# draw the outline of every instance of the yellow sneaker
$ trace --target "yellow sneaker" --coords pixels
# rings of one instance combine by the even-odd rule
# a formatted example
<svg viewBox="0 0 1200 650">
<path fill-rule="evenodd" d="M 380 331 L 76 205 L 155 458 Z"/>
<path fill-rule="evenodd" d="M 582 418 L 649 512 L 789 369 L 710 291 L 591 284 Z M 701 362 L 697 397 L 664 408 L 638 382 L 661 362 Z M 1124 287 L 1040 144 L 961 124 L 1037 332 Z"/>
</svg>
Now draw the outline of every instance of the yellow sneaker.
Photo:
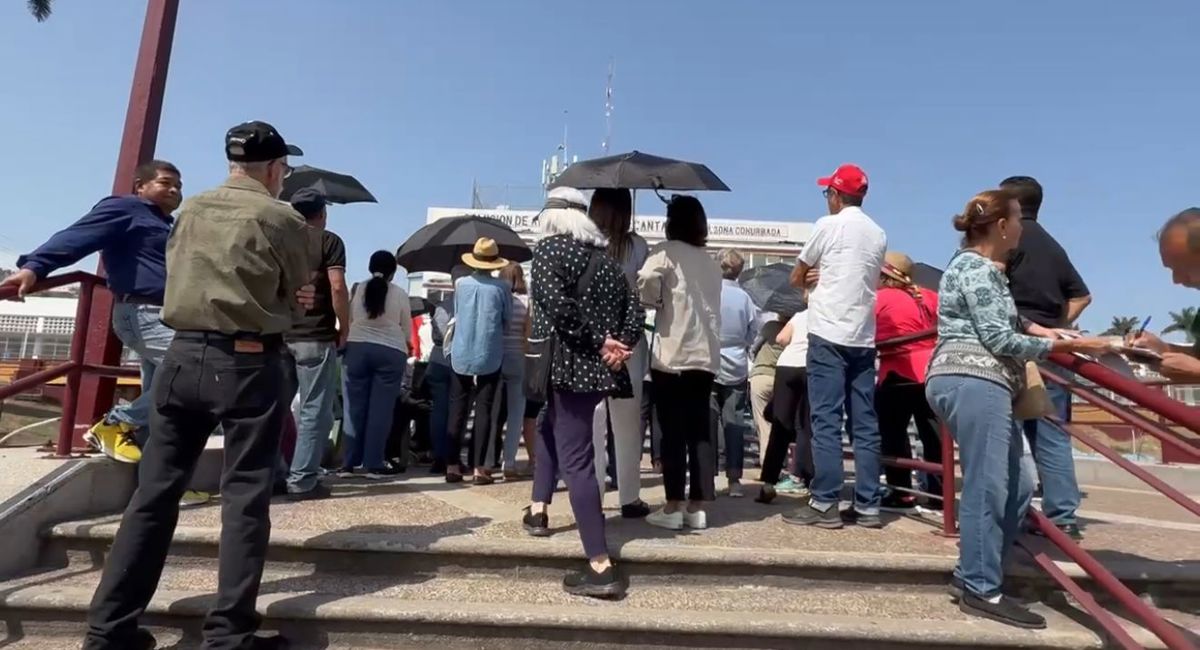
<svg viewBox="0 0 1200 650">
<path fill-rule="evenodd" d="M 206 492 L 187 490 L 184 494 L 179 503 L 180 507 L 185 508 L 190 507 L 194 507 L 206 504 L 211 500 L 211 495 Z"/>
<path fill-rule="evenodd" d="M 141 460 L 141 453 L 125 425 L 119 423 L 111 424 L 102 420 L 93 426 L 83 437 L 85 442 L 108 457 L 121 462 L 135 464 Z"/>
</svg>

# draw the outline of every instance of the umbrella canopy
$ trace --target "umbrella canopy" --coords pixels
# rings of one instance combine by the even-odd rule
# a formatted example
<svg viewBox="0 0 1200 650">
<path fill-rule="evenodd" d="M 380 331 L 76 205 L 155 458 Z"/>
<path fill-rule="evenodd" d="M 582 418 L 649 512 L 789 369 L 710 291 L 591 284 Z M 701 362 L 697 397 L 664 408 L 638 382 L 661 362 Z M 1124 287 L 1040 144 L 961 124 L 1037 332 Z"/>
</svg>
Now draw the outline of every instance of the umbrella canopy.
<svg viewBox="0 0 1200 650">
<path fill-rule="evenodd" d="M 297 191 L 303 188 L 315 189 L 323 193 L 328 202 L 342 204 L 361 202 L 377 203 L 376 199 L 357 179 L 352 176 L 305 165 L 293 169 L 292 173 L 284 180 L 284 188 L 280 196 L 280 200 L 288 200 Z"/>
<path fill-rule="evenodd" d="M 553 187 L 563 186 L 584 189 L 613 188 L 638 189 L 656 189 L 686 191 L 710 190 L 715 191 L 730 191 L 729 187 L 705 165 L 632 151 L 627 153 L 573 163 L 554 180 Z"/>
<path fill-rule="evenodd" d="M 790 281 L 793 265 L 782 263 L 776 263 L 749 269 L 743 272 L 737 281 L 761 310 L 781 314 L 794 314 L 806 309 L 807 305 L 801 290 L 791 285 Z"/>
<path fill-rule="evenodd" d="M 532 252 L 516 232 L 499 221 L 477 216 L 458 216 L 441 219 L 423 227 L 406 240 L 397 253 L 397 263 L 410 272 L 428 271 L 448 273 L 456 266 L 463 264 L 462 255 L 472 252 L 475 242 L 480 238 L 487 237 L 496 241 L 501 257 L 518 263 L 532 260 Z"/>
<path fill-rule="evenodd" d="M 415 317 L 426 314 L 432 314 L 435 310 L 435 305 L 425 297 L 411 296 L 409 299 L 411 316 Z"/>
<path fill-rule="evenodd" d="M 915 284 L 922 288 L 937 291 L 939 287 L 940 281 L 943 271 L 924 263 L 917 263 L 913 265 L 911 277 Z"/>
</svg>

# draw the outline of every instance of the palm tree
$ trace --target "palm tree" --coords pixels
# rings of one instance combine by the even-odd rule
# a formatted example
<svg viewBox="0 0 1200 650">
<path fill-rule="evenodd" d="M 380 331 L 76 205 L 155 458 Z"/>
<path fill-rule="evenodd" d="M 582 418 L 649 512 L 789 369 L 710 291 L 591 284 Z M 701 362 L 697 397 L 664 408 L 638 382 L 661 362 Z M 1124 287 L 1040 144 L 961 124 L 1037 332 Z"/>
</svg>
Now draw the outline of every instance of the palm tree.
<svg viewBox="0 0 1200 650">
<path fill-rule="evenodd" d="M 1126 336 L 1132 332 L 1139 326 L 1139 318 L 1135 317 L 1126 317 L 1114 316 L 1108 329 L 1102 332 L 1101 336 Z"/>
<path fill-rule="evenodd" d="M 1197 308 L 1193 307 L 1187 307 L 1178 312 L 1169 312 L 1169 316 L 1171 320 L 1171 324 L 1163 330 L 1164 335 L 1174 332 L 1184 332 L 1188 342 L 1195 343 L 1195 337 L 1193 333 L 1193 329 L 1197 316 Z"/>
<path fill-rule="evenodd" d="M 38 22 L 42 22 L 48 19 L 51 13 L 51 8 L 52 0 L 27 0 L 28 9 L 33 16 Z"/>
</svg>

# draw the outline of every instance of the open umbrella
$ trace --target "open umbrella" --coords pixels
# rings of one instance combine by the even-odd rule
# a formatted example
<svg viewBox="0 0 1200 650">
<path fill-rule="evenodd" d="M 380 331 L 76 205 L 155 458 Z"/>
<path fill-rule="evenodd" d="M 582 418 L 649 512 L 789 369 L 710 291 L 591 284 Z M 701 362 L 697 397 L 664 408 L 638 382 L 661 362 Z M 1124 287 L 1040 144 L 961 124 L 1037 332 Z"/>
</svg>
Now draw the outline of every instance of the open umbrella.
<svg viewBox="0 0 1200 650">
<path fill-rule="evenodd" d="M 716 191 L 730 191 L 729 187 L 705 165 L 632 151 L 631 152 L 573 163 L 553 182 L 553 187 L 564 186 L 585 189 L 612 188 L 693 191 L 709 190 Z"/>
<path fill-rule="evenodd" d="M 415 317 L 426 314 L 432 314 L 435 310 L 435 306 L 431 301 L 426 298 L 417 296 L 410 296 L 410 312 L 411 316 Z"/>
<path fill-rule="evenodd" d="M 807 304 L 800 289 L 792 286 L 789 280 L 794 266 L 781 262 L 747 269 L 738 277 L 738 282 L 759 308 L 765 311 L 780 314 L 793 314 L 807 309 Z"/>
<path fill-rule="evenodd" d="M 939 287 L 940 281 L 943 271 L 930 265 L 923 263 L 914 263 L 911 276 L 914 283 L 921 288 L 937 291 Z"/>
<path fill-rule="evenodd" d="M 499 221 L 478 216 L 457 216 L 440 219 L 421 228 L 404 242 L 397 253 L 397 263 L 410 272 L 429 271 L 447 273 L 462 263 L 462 255 L 472 251 L 475 243 L 479 238 L 486 237 L 495 240 L 503 258 L 516 262 L 525 262 L 532 259 L 532 252 L 515 231 Z"/>
<path fill-rule="evenodd" d="M 342 204 L 361 202 L 377 203 L 376 199 L 357 179 L 352 176 L 305 165 L 293 169 L 292 173 L 284 180 L 284 188 L 280 196 L 280 200 L 288 200 L 298 189 L 311 188 L 322 192 L 328 202 Z"/>
</svg>

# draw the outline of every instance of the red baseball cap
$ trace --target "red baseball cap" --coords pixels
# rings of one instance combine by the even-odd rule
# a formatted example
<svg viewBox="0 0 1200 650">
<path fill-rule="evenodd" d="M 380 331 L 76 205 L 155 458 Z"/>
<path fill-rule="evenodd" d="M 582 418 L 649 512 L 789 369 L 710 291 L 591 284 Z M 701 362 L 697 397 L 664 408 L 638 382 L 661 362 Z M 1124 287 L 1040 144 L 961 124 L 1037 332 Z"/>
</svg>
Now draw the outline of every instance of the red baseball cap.
<svg viewBox="0 0 1200 650">
<path fill-rule="evenodd" d="M 866 173 L 858 166 L 851 164 L 845 164 L 838 167 L 831 176 L 820 178 L 816 181 L 819 186 L 832 188 L 844 194 L 855 196 L 865 196 L 868 188 L 868 179 Z"/>
</svg>

